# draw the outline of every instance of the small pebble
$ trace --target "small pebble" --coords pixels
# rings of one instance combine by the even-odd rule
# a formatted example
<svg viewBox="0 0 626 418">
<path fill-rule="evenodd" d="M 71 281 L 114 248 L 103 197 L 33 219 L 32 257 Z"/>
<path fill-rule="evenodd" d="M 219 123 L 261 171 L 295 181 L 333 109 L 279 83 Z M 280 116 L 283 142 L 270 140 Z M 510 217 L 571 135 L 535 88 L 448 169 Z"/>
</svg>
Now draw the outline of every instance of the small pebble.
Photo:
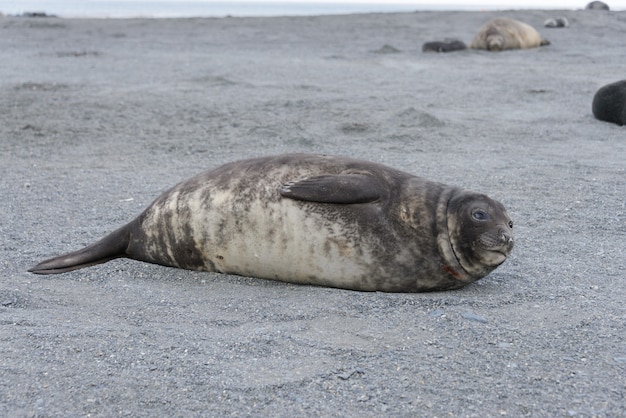
<svg viewBox="0 0 626 418">
<path fill-rule="evenodd" d="M 473 321 L 482 323 L 486 323 L 487 319 L 483 317 L 472 312 L 464 312 L 460 315 L 465 319 Z"/>
<path fill-rule="evenodd" d="M 440 317 L 445 314 L 443 309 L 437 309 L 432 311 L 429 314 L 430 317 Z"/>
</svg>

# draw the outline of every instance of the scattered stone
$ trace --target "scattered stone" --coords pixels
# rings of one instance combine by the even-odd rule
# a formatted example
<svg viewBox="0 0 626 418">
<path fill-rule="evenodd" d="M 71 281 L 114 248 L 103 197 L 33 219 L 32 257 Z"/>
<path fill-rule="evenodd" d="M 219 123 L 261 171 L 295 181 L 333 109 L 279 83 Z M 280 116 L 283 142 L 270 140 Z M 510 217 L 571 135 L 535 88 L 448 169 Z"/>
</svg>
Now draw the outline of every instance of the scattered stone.
<svg viewBox="0 0 626 418">
<path fill-rule="evenodd" d="M 355 133 L 361 133 L 366 132 L 369 128 L 368 124 L 357 122 L 347 122 L 349 123 L 344 123 L 340 128 L 341 131 L 346 134 Z"/>
<path fill-rule="evenodd" d="M 472 312 L 464 312 L 460 314 L 462 318 L 473 321 L 483 323 L 487 323 L 487 319 L 483 317 Z"/>
<path fill-rule="evenodd" d="M 99 56 L 101 52 L 95 51 L 68 51 L 66 52 L 58 52 L 56 53 L 57 57 L 63 58 L 64 57 L 76 57 L 95 56 Z"/>
<path fill-rule="evenodd" d="M 454 51 L 463 50 L 467 48 L 466 44 L 460 40 L 452 39 L 453 40 L 437 41 L 427 42 L 423 44 L 422 51 L 425 52 L 434 52 L 438 53 L 443 52 L 450 52 Z"/>
<path fill-rule="evenodd" d="M 388 54 L 398 53 L 402 52 L 398 49 L 390 45 L 386 44 L 380 48 L 372 52 L 382 54 Z"/>
<path fill-rule="evenodd" d="M 337 377 L 342 380 L 347 380 L 356 375 L 359 376 L 365 374 L 364 370 L 363 370 L 359 368 L 352 369 L 354 370 L 343 372 L 345 373 L 338 374 Z"/>
<path fill-rule="evenodd" d="M 45 12 L 40 11 L 36 11 L 34 12 L 26 12 L 22 13 L 21 17 L 32 18 L 42 18 L 51 17 L 55 18 L 58 16 L 54 15 L 48 14 Z"/>
<path fill-rule="evenodd" d="M 24 308 L 27 304 L 26 300 L 19 292 L 15 291 L 5 290 L 0 290 L 0 306 L 10 308 Z"/>
<path fill-rule="evenodd" d="M 431 311 L 429 314 L 430 317 L 440 317 L 444 315 L 445 314 L 443 309 L 438 309 Z"/>
</svg>

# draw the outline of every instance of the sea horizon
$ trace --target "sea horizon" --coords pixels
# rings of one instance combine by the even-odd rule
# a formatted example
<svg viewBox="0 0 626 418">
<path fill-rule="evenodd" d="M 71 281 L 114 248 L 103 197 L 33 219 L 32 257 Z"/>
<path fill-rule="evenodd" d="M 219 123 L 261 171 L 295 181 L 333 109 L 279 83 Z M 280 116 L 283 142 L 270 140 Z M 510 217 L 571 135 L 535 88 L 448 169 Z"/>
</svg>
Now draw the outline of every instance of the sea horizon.
<svg viewBox="0 0 626 418">
<path fill-rule="evenodd" d="M 554 9 L 567 10 L 582 9 L 586 3 L 582 2 L 579 7 L 557 7 L 560 3 L 545 2 L 543 6 L 521 7 L 513 5 L 497 6 L 478 2 L 470 4 L 446 3 L 437 4 L 423 3 L 372 3 L 286 2 L 237 1 L 233 2 L 219 1 L 143 1 L 121 0 L 108 1 L 104 0 L 84 1 L 66 0 L 28 1 L 0 1 L 0 12 L 7 16 L 29 13 L 41 13 L 66 18 L 148 18 L 239 17 L 296 16 L 354 14 L 357 13 L 383 13 L 429 11 L 467 11 L 529 9 Z"/>
</svg>

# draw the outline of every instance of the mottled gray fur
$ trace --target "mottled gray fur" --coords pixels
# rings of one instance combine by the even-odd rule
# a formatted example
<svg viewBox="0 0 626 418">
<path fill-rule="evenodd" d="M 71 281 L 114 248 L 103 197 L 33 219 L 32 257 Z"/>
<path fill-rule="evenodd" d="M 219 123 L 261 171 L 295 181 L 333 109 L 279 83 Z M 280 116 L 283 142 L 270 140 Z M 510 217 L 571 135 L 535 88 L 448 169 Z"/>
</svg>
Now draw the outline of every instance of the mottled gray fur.
<svg viewBox="0 0 626 418">
<path fill-rule="evenodd" d="M 367 291 L 412 292 L 458 288 L 485 276 L 503 262 L 513 247 L 512 222 L 501 204 L 485 196 L 426 180 L 379 164 L 348 158 L 319 155 L 288 154 L 234 162 L 208 171 L 181 183 L 164 193 L 133 221 L 100 241 L 79 251 L 45 261 L 29 270 L 40 274 L 60 273 L 122 257 L 181 268 L 229 273 L 306 284 L 311 284 Z"/>
<path fill-rule="evenodd" d="M 470 48 L 475 49 L 482 49 L 490 51 L 500 51 L 514 49 L 522 49 L 533 48 L 541 46 L 550 45 L 549 41 L 541 37 L 537 30 L 531 26 L 523 22 L 507 18 L 495 18 L 485 23 L 479 30 L 470 44 Z"/>
</svg>

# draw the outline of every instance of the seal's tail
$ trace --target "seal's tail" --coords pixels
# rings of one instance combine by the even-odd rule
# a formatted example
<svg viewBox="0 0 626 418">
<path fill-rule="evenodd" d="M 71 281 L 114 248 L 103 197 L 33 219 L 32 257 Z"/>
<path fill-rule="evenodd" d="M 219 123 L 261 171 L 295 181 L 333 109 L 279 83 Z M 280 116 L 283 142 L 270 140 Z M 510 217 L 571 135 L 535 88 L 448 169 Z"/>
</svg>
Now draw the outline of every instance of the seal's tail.
<svg viewBox="0 0 626 418">
<path fill-rule="evenodd" d="M 116 258 L 124 257 L 129 243 L 130 235 L 128 231 L 128 226 L 124 226 L 108 235 L 102 239 L 82 249 L 46 260 L 29 269 L 29 272 L 37 274 L 57 274 L 79 269 L 106 262 Z"/>
</svg>

